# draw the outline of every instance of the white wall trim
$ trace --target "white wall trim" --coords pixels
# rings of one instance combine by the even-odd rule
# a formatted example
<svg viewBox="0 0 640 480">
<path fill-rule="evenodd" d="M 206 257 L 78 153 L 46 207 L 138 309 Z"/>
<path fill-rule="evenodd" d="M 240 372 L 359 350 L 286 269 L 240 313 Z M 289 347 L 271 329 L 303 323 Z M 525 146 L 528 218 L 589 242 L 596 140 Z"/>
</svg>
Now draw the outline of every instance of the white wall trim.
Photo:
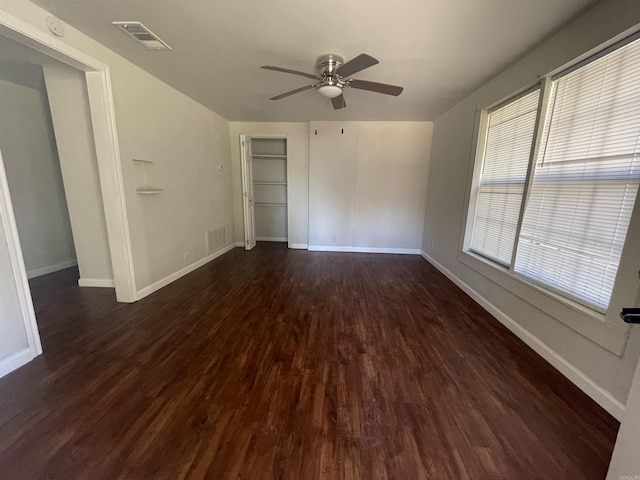
<svg viewBox="0 0 640 480">
<path fill-rule="evenodd" d="M 111 258 L 117 302 L 134 302 L 136 297 L 136 287 L 132 248 L 125 194 L 124 183 L 115 115 L 115 109 L 111 84 L 110 69 L 106 67 L 99 71 L 85 73 L 97 161 L 105 217 L 109 249 Z"/>
<path fill-rule="evenodd" d="M 30 350 L 34 353 L 32 358 L 42 353 L 42 348 L 30 290 L 16 223 L 5 170 L 1 152 L 0 153 L 0 217 L 11 263 L 13 278 L 18 296 L 18 300 Z"/>
<path fill-rule="evenodd" d="M 294 243 L 290 244 L 289 248 L 294 249 L 301 249 L 306 250 L 308 249 L 308 245 L 306 244 L 297 244 Z"/>
<path fill-rule="evenodd" d="M 267 236 L 263 237 L 256 237 L 256 241 L 262 241 L 281 242 L 287 242 L 287 237 L 270 237 Z"/>
<path fill-rule="evenodd" d="M 28 279 L 30 279 L 45 275 L 59 271 L 70 267 L 77 266 L 77 259 L 72 259 L 74 260 L 70 260 L 56 264 L 42 267 L 34 268 L 36 269 L 27 270 L 27 275 Z"/>
<path fill-rule="evenodd" d="M 34 352 L 32 348 L 26 348 L 0 361 L 0 378 L 8 374 L 24 365 L 34 359 L 38 354 Z"/>
<path fill-rule="evenodd" d="M 240 247 L 244 248 L 245 247 L 245 243 L 243 242 L 235 242 L 235 247 Z"/>
<path fill-rule="evenodd" d="M 617 419 L 621 422 L 626 406 L 613 397 L 611 393 L 601 387 L 543 342 L 499 309 L 488 300 L 423 251 L 420 255 L 460 288 L 514 334 L 560 372 L 585 393 Z"/>
<path fill-rule="evenodd" d="M 421 251 L 420 249 L 392 248 L 357 247 L 347 246 L 324 246 L 310 245 L 306 248 L 310 251 L 344 252 L 363 253 L 401 254 L 405 254 L 420 255 Z"/>
<path fill-rule="evenodd" d="M 107 279 L 85 278 L 80 278 L 78 281 L 78 286 L 83 287 L 88 287 L 109 288 L 115 288 L 114 279 Z"/>
<path fill-rule="evenodd" d="M 231 243 L 225 247 L 177 271 L 150 285 L 139 290 L 136 294 L 136 300 L 139 300 L 153 293 L 202 266 L 237 247 L 235 243 Z"/>
</svg>

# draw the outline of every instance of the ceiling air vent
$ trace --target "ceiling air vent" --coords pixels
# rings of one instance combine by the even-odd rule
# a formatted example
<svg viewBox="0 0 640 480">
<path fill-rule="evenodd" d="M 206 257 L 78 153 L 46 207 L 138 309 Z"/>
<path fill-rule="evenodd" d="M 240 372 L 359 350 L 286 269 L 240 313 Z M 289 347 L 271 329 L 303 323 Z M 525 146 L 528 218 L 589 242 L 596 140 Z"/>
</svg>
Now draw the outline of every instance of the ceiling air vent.
<svg viewBox="0 0 640 480">
<path fill-rule="evenodd" d="M 112 22 L 112 24 L 133 38 L 140 43 L 146 48 L 152 50 L 171 50 L 170 46 L 156 35 L 140 22 Z"/>
</svg>

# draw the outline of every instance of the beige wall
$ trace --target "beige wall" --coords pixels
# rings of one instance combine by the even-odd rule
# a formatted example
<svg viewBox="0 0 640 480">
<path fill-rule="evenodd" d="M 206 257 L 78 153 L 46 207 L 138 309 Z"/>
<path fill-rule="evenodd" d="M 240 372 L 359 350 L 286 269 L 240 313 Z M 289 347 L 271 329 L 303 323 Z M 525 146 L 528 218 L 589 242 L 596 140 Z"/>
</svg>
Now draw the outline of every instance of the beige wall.
<svg viewBox="0 0 640 480">
<path fill-rule="evenodd" d="M 229 126 L 227 121 L 147 74 L 131 66 L 126 67 L 127 74 L 114 76 L 113 85 L 129 220 L 131 231 L 136 284 L 139 290 L 205 257 L 206 253 L 205 230 L 217 226 L 227 226 L 228 240 L 232 242 L 233 212 L 229 134 Z M 154 176 L 157 187 L 164 189 L 164 193 L 150 196 L 136 195 L 136 181 L 134 173 L 133 159 L 153 161 Z"/>
<path fill-rule="evenodd" d="M 426 183 L 432 126 L 431 122 L 336 122 L 262 123 L 231 122 L 231 136 L 235 209 L 235 242 L 244 242 L 240 145 L 239 134 L 256 135 L 282 135 L 288 138 L 288 174 L 290 229 L 289 244 L 291 248 L 324 247 L 350 249 L 399 249 L 419 251 L 421 244 Z M 320 136 L 314 134 L 319 127 Z"/>
<path fill-rule="evenodd" d="M 477 110 L 493 105 L 536 81 L 539 77 L 559 68 L 631 27 L 640 20 L 640 3 L 632 0 L 612 0 L 601 3 L 437 119 L 435 123 L 423 245 L 424 252 L 486 301 L 513 321 L 512 328 L 533 345 L 575 382 L 618 417 L 624 407 L 640 350 L 640 336 L 637 330 L 632 331 L 625 348 L 626 327 L 617 316 L 620 306 L 633 304 L 638 287 L 637 271 L 640 265 L 637 243 L 640 239 L 640 209 L 636 207 L 609 312 L 606 317 L 600 320 L 577 307 L 568 307 L 566 303 L 510 278 L 496 269 L 467 257 L 460 250 L 474 161 Z"/>
<path fill-rule="evenodd" d="M 607 476 L 607 480 L 635 479 L 640 477 L 640 455 L 638 454 L 640 442 L 640 364 L 636 371 L 629 395 L 626 412 L 622 420 L 620 429 L 618 433 L 616 443 Z"/>
<path fill-rule="evenodd" d="M 136 286 L 138 291 L 205 257 L 205 228 L 224 225 L 228 228 L 230 241 L 233 227 L 233 208 L 229 135 L 228 122 L 224 119 L 70 26 L 66 25 L 63 41 L 102 62 L 110 67 L 117 128 L 124 180 Z M 132 159 L 153 160 L 159 186 L 165 189 L 165 193 L 154 196 L 142 196 L 135 193 L 136 184 Z M 46 32 L 45 20 L 49 13 L 31 3 L 20 0 L 0 0 L 0 8 Z"/>
<path fill-rule="evenodd" d="M 66 195 L 80 275 L 80 283 L 89 280 L 113 280 L 113 276 L 107 234 L 104 210 L 102 200 L 85 77 L 82 72 L 63 65 L 51 64 L 43 67 L 47 91 Z"/>
<path fill-rule="evenodd" d="M 228 238 L 232 241 L 233 217 L 229 124 L 226 120 L 147 73 L 70 26 L 65 24 L 65 36 L 60 40 L 109 66 L 126 201 L 136 286 L 138 292 L 206 257 L 205 229 L 216 226 L 225 226 L 229 232 Z M 0 233 L 0 316 L 0 374 L 18 366 L 33 357 L 34 353 L 17 361 L 4 357 L 23 348 L 27 319 L 22 311 L 16 289 L 17 281 L 13 270 L 6 267 L 8 250 Z M 0 14 L 13 16 L 50 36 L 45 21 L 49 13 L 29 2 L 22 0 L 0 0 Z M 133 158 L 154 161 L 158 185 L 166 190 L 162 195 L 144 197 L 135 193 Z M 38 351 L 32 344 L 30 352 Z"/>
<path fill-rule="evenodd" d="M 60 168 L 41 68 L 34 66 L 29 70 L 36 78 L 28 82 L 33 88 L 0 79 L 0 144 L 10 189 L 15 217 L 21 241 L 22 251 L 27 272 L 32 276 L 71 266 L 76 259 Z M 5 64 L 4 69 L 11 68 Z"/>
<path fill-rule="evenodd" d="M 278 123 L 230 122 L 230 137 L 232 157 L 233 190 L 234 206 L 234 241 L 244 243 L 244 227 L 242 197 L 242 182 L 240 148 L 240 135 L 245 134 L 250 136 L 271 135 L 286 136 L 288 141 L 288 155 L 287 159 L 288 177 L 288 184 L 289 236 L 288 241 L 290 248 L 307 248 L 308 218 L 308 123 Z"/>
<path fill-rule="evenodd" d="M 8 364 L 12 356 L 28 349 L 29 345 L 25 325 L 23 321 L 18 294 L 14 280 L 12 264 L 9 254 L 9 249 L 5 239 L 5 233 L 3 222 L 7 219 L 0 219 L 0 240 L 0 377 L 11 368 Z"/>
<path fill-rule="evenodd" d="M 431 122 L 312 122 L 309 127 L 310 160 L 309 173 L 309 248 L 348 250 L 399 251 L 416 254 L 421 248 L 425 198 L 432 128 Z"/>
</svg>

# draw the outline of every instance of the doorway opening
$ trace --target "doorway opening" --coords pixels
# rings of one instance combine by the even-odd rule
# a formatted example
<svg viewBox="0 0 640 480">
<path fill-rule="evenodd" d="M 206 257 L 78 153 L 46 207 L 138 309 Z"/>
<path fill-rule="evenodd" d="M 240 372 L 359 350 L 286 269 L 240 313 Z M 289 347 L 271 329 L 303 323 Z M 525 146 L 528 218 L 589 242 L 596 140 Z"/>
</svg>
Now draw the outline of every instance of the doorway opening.
<svg viewBox="0 0 640 480">
<path fill-rule="evenodd" d="M 63 269 L 76 267 L 80 287 L 114 287 L 112 267 L 93 136 L 86 83 L 84 73 L 2 36 L 0 43 L 0 146 L 25 267 L 29 279 L 56 272 Z"/>
<path fill-rule="evenodd" d="M 123 183 L 115 125 L 115 116 L 108 66 L 35 27 L 7 14 L 0 18 L 0 87 L 4 88 L 2 115 L 8 118 L 7 125 L 21 123 L 22 129 L 0 139 L 0 277 L 0 328 L 4 341 L 0 343 L 0 377 L 43 353 L 27 276 L 33 277 L 78 263 L 82 286 L 115 287 L 117 301 L 135 302 L 135 286 Z M 86 200 L 87 191 L 93 194 L 93 202 Z M 18 102 L 14 94 L 26 100 Z"/>
<path fill-rule="evenodd" d="M 240 135 L 242 156 L 241 155 L 243 187 L 243 206 L 245 233 L 245 248 L 249 250 L 255 247 L 257 241 L 280 242 L 288 242 L 290 224 L 288 198 L 288 163 L 287 136 L 272 136 L 250 135 Z"/>
</svg>

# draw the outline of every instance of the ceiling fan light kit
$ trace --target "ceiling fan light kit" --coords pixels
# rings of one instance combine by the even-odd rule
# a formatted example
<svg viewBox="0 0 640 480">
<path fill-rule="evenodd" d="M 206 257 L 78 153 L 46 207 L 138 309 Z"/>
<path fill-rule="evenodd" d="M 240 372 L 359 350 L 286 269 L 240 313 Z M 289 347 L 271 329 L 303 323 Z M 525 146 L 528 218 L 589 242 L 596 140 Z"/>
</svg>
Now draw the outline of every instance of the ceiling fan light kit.
<svg viewBox="0 0 640 480">
<path fill-rule="evenodd" d="M 317 80 L 315 84 L 309 85 L 272 97 L 271 100 L 278 100 L 309 89 L 314 88 L 323 96 L 332 100 L 333 109 L 339 109 L 347 107 L 343 95 L 343 89 L 348 87 L 396 96 L 403 92 L 403 87 L 349 78 L 353 74 L 377 64 L 378 60 L 364 53 L 345 63 L 342 57 L 332 54 L 324 55 L 319 58 L 316 65 L 317 75 L 307 73 L 275 66 L 262 66 L 261 68 L 305 77 Z"/>
<path fill-rule="evenodd" d="M 322 85 L 317 88 L 318 92 L 322 95 L 327 98 L 336 98 L 342 94 L 342 87 L 335 85 Z"/>
</svg>

